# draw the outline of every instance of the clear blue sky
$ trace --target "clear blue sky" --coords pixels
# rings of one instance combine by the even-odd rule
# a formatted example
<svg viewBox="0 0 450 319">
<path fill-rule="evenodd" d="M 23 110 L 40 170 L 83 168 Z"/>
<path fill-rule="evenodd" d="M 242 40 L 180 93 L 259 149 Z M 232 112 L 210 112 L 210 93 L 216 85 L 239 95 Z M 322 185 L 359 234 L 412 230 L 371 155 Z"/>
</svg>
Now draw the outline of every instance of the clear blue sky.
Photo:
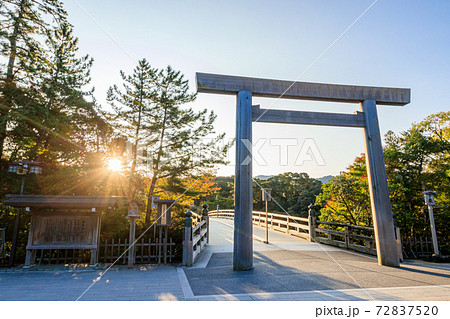
<svg viewBox="0 0 450 319">
<path fill-rule="evenodd" d="M 125 50 L 131 58 L 72 0 L 65 0 L 65 6 L 80 42 L 80 52 L 89 54 L 95 59 L 92 77 L 97 99 L 104 107 L 107 87 L 115 83 L 120 83 L 119 70 L 130 72 L 138 60 L 145 57 L 156 67 L 163 67 L 169 64 L 183 72 L 190 81 L 191 87 L 195 91 L 195 72 L 204 72 L 292 80 L 297 79 L 306 69 L 373 1 L 369 0 L 251 1 L 147 1 L 77 0 Z M 401 132 L 431 113 L 450 110 L 450 1 L 393 0 L 379 0 L 349 32 L 302 77 L 300 81 L 380 86 L 405 87 L 412 89 L 412 102 L 404 107 L 378 107 L 382 135 L 389 130 Z M 274 174 L 290 171 L 304 171 L 315 177 L 339 173 L 364 151 L 362 130 L 358 129 L 303 126 L 255 123 L 253 127 L 254 138 L 273 139 L 296 138 L 298 145 L 289 148 L 287 165 L 282 165 L 278 148 L 267 141 L 260 152 L 267 162 L 266 166 L 254 165 L 253 174 Z M 216 127 L 219 132 L 226 132 L 229 138 L 234 137 L 235 123 L 235 98 L 230 96 L 199 94 L 197 101 L 191 105 L 196 109 L 206 108 L 214 110 L 218 116 Z M 358 109 L 357 105 L 280 100 L 272 108 L 342 112 L 353 112 Z M 321 167 L 310 161 L 301 166 L 294 164 L 303 141 L 308 138 L 313 138 L 327 164 Z M 220 167 L 219 175 L 234 175 L 234 166 Z M 253 102 L 267 108 L 275 100 L 258 98 Z M 229 156 L 232 163 L 234 158 L 234 150 Z"/>
</svg>

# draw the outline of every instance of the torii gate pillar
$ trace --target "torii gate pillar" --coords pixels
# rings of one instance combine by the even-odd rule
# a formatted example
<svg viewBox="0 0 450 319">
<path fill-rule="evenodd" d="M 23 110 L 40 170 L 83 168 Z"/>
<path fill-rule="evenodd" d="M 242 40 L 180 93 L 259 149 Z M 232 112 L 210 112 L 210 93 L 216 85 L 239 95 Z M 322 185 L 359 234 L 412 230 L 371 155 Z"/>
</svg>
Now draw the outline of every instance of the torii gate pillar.
<svg viewBox="0 0 450 319">
<path fill-rule="evenodd" d="M 387 178 L 380 132 L 376 105 L 376 101 L 372 100 L 366 100 L 360 103 L 360 108 L 364 115 L 366 124 L 363 128 L 365 140 L 365 154 L 371 204 L 378 261 L 379 265 L 394 266 L 399 266 L 399 259 L 396 245 L 392 244 L 396 241 L 392 210 L 391 208 Z"/>
<path fill-rule="evenodd" d="M 247 91 L 238 91 L 237 96 L 236 121 L 236 156 L 235 179 L 234 187 L 235 189 L 235 204 L 234 233 L 233 270 L 249 270 L 253 268 L 253 232 L 252 215 L 253 207 L 252 184 L 252 156 L 251 152 L 252 138 L 252 93 Z"/>
</svg>

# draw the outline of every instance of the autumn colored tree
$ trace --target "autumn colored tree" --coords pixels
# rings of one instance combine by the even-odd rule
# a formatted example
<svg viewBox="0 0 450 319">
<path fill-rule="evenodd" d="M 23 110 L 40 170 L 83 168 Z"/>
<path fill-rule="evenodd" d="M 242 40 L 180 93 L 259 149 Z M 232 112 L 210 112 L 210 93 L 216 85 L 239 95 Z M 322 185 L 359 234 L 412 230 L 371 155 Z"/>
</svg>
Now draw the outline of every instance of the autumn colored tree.
<svg viewBox="0 0 450 319">
<path fill-rule="evenodd" d="M 316 201 L 316 205 L 320 206 L 320 220 L 366 226 L 373 226 L 368 189 L 367 175 L 364 156 L 360 156 L 342 173 L 332 179 L 327 183 L 322 186 L 322 193 L 317 196 Z"/>
<path fill-rule="evenodd" d="M 445 252 L 450 250 L 449 226 L 450 216 L 449 212 L 450 202 L 450 133 L 450 112 L 441 112 L 429 116 L 423 121 L 412 126 L 409 130 L 396 134 L 392 132 L 388 132 L 385 137 L 384 153 L 391 203 L 395 221 L 400 228 L 403 237 L 430 237 L 428 211 L 424 205 L 423 190 L 435 190 L 438 194 L 436 200 L 437 205 L 435 209 L 437 213 L 435 217 L 440 245 Z M 330 221 L 361 225 L 372 226 L 371 212 L 364 156 L 360 156 L 340 175 L 323 185 L 323 193 L 318 196 L 316 203 L 321 206 L 320 219 Z"/>
</svg>

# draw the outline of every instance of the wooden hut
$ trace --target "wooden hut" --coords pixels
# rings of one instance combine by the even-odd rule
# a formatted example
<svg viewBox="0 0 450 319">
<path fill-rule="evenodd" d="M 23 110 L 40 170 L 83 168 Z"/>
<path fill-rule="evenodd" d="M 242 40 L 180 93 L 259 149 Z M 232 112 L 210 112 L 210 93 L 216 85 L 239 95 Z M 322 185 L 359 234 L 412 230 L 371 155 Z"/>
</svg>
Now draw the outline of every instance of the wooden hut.
<svg viewBox="0 0 450 319">
<path fill-rule="evenodd" d="M 25 267 L 30 267 L 35 261 L 37 250 L 46 249 L 87 249 L 91 251 L 90 265 L 96 265 L 98 258 L 98 250 L 101 222 L 101 211 L 107 209 L 113 209 L 126 201 L 126 197 L 112 196 L 108 197 L 104 196 L 75 196 L 53 195 L 7 195 L 8 199 L 3 202 L 6 205 L 18 208 L 22 208 L 31 213 L 31 221 L 26 250 L 26 254 Z"/>
</svg>

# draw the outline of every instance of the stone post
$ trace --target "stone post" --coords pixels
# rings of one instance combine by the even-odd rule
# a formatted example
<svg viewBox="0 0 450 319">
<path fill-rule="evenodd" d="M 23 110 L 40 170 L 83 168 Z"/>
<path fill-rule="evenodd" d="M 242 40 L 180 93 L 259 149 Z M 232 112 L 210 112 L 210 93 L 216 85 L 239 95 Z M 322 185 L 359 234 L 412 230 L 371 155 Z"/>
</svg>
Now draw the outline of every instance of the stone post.
<svg viewBox="0 0 450 319">
<path fill-rule="evenodd" d="M 136 218 L 134 217 L 130 217 L 130 226 L 129 241 L 128 260 L 128 268 L 131 269 L 134 267 L 135 259 L 135 236 Z"/>
</svg>

